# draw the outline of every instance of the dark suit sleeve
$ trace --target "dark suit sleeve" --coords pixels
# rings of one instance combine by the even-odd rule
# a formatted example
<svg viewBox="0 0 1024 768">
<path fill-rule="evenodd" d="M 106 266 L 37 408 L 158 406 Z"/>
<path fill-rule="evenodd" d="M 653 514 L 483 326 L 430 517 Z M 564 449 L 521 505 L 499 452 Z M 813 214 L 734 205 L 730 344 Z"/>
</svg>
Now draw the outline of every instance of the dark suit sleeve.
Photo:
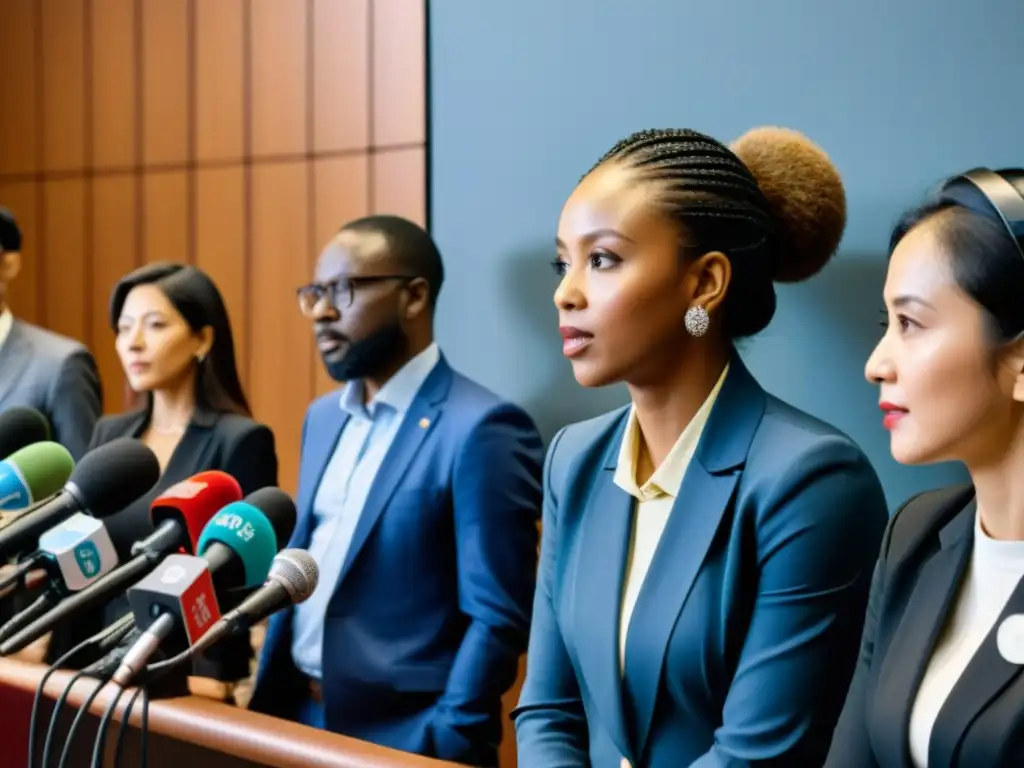
<svg viewBox="0 0 1024 768">
<path fill-rule="evenodd" d="M 867 720 L 867 709 L 870 693 L 869 683 L 874 655 L 877 627 L 887 585 L 887 558 L 893 526 L 903 508 L 910 504 L 911 498 L 890 519 L 881 548 L 881 554 L 874 571 L 858 662 L 842 713 L 835 731 L 831 747 L 824 768 L 879 768 L 870 745 Z"/>
<path fill-rule="evenodd" d="M 689 768 L 745 768 L 749 766 L 811 766 L 823 763 L 856 663 L 870 581 L 888 517 L 885 499 L 879 482 L 865 456 L 850 442 L 828 437 L 789 463 L 790 470 L 766 487 L 764 501 L 758 500 L 756 536 L 759 576 L 753 610 L 712 748 L 691 764 Z"/>
<path fill-rule="evenodd" d="M 91 354 L 83 350 L 67 357 L 50 389 L 48 408 L 55 441 L 65 446 L 77 462 L 86 452 L 97 421 L 102 413 L 102 395 L 100 379 L 95 362 Z"/>
<path fill-rule="evenodd" d="M 542 441 L 531 419 L 520 409 L 507 404 L 491 411 L 481 420 L 465 442 L 453 471 L 453 500 L 460 608 L 470 622 L 453 664 L 446 688 L 435 708 L 431 729 L 436 757 L 478 765 L 477 745 L 495 745 L 501 738 L 500 699 L 516 679 L 518 659 L 526 648 L 537 565 L 537 520 L 541 504 Z"/>
<path fill-rule="evenodd" d="M 544 468 L 544 495 L 540 563 L 527 660 L 527 673 L 517 709 L 512 713 L 516 726 L 519 765 L 541 768 L 582 768 L 589 766 L 587 722 L 577 680 L 557 623 L 552 594 L 557 549 L 559 516 L 558 503 L 551 486 L 551 470 L 562 431 L 552 441 Z"/>
<path fill-rule="evenodd" d="M 278 466 L 274 436 L 269 428 L 260 423 L 240 433 L 227 447 L 223 470 L 238 481 L 244 495 L 264 487 L 278 485 Z"/>
</svg>

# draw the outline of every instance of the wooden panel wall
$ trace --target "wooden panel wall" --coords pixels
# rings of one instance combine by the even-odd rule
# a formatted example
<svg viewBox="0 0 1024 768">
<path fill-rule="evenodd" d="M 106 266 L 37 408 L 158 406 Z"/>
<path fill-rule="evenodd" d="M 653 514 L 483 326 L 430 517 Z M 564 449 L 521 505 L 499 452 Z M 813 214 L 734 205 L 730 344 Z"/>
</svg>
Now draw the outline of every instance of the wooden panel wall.
<svg viewBox="0 0 1024 768">
<path fill-rule="evenodd" d="M 97 356 L 105 384 L 107 412 L 123 410 L 126 396 L 106 314 L 110 290 L 124 272 L 155 260 L 185 261 L 208 271 L 220 286 L 231 314 L 243 378 L 257 418 L 275 429 L 282 468 L 282 487 L 294 491 L 302 418 L 309 400 L 333 387 L 316 359 L 311 330 L 296 308 L 294 288 L 310 279 L 318 249 L 342 222 L 372 212 L 397 213 L 423 223 L 425 216 L 425 4 L 405 0 L 4 0 L 0 35 L 0 204 L 13 209 L 25 233 L 25 271 L 11 290 L 17 315 L 86 342 Z"/>
</svg>

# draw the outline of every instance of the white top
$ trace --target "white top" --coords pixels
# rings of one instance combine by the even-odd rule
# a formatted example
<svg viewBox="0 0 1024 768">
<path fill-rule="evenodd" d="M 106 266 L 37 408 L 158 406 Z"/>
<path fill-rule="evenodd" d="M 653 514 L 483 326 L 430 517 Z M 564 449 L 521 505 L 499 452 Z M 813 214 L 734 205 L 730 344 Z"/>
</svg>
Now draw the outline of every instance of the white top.
<svg viewBox="0 0 1024 768">
<path fill-rule="evenodd" d="M 13 323 L 13 315 L 9 309 L 4 309 L 0 314 L 0 348 L 2 348 L 10 333 Z"/>
<path fill-rule="evenodd" d="M 979 647 L 992 629 L 1018 583 L 1024 575 L 1024 541 L 1004 541 L 991 539 L 981 527 L 979 517 L 975 515 L 974 546 L 953 612 L 937 643 L 923 678 L 911 711 L 909 731 L 909 746 L 914 768 L 928 768 L 928 749 L 933 726 L 943 705 Z"/>
<path fill-rule="evenodd" d="M 636 601 L 673 507 L 685 474 L 728 371 L 728 364 L 704 403 L 684 430 L 663 462 L 642 486 L 638 486 L 636 479 L 637 461 L 641 434 L 635 411 L 631 408 L 622 441 L 614 481 L 623 490 L 635 497 L 634 510 L 635 521 L 621 600 L 619 631 L 620 672 L 624 670 L 627 632 Z"/>
</svg>

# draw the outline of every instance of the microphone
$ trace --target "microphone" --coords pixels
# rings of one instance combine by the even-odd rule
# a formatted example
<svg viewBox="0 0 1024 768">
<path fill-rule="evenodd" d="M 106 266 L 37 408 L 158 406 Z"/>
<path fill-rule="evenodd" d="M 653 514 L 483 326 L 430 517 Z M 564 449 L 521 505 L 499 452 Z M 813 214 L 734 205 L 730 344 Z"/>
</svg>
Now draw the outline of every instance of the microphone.
<svg viewBox="0 0 1024 768">
<path fill-rule="evenodd" d="M 56 442 L 36 442 L 12 452 L 5 460 L 0 461 L 0 512 L 20 511 L 32 506 L 41 500 L 58 493 L 73 474 L 75 463 L 68 450 Z"/>
<path fill-rule="evenodd" d="M 272 614 L 286 607 L 303 602 L 310 597 L 317 588 L 319 575 L 317 563 L 307 551 L 300 549 L 284 549 L 272 561 L 267 579 L 262 586 L 239 604 L 237 608 L 223 615 L 202 637 L 179 656 L 160 664 L 161 668 L 181 662 L 193 655 L 199 653 L 228 635 L 247 630 Z"/>
<path fill-rule="evenodd" d="M 237 481 L 225 472 L 207 470 L 173 486 L 151 503 L 150 516 L 157 529 L 152 534 L 131 547 L 133 559 L 112 571 L 81 591 L 64 600 L 52 610 L 0 644 L 0 657 L 18 652 L 66 620 L 103 604 L 152 571 L 166 554 L 182 550 L 192 553 L 205 526 L 221 508 L 242 498 L 242 491 Z"/>
<path fill-rule="evenodd" d="M 7 459 L 12 453 L 32 444 L 50 440 L 50 426 L 45 416 L 37 410 L 21 406 L 17 406 L 4 410 L 0 415 L 0 460 Z"/>
<path fill-rule="evenodd" d="M 159 463 L 151 450 L 139 441 L 129 438 L 118 438 L 97 448 L 85 455 L 71 473 L 63 488 L 56 496 L 16 519 L 0 531 L 0 557 L 8 556 L 36 540 L 41 533 L 77 512 L 87 510 L 97 517 L 104 517 L 114 514 L 149 491 L 160 477 Z"/>
<path fill-rule="evenodd" d="M 141 636 L 127 651 L 113 677 L 114 682 L 123 687 L 130 683 L 154 653 L 166 645 L 171 652 L 177 653 L 197 643 L 221 616 L 214 584 L 227 591 L 261 584 L 265 579 L 277 550 L 276 537 L 271 522 L 261 510 L 245 502 L 235 502 L 223 508 L 205 527 L 198 543 L 199 557 L 177 554 L 168 556 L 160 567 L 128 590 L 127 596 Z"/>
<path fill-rule="evenodd" d="M 137 628 L 142 630 L 142 634 L 126 652 L 112 678 L 116 686 L 126 687 L 165 640 L 170 639 L 174 645 L 183 642 L 186 646 L 199 641 L 203 635 L 220 617 L 209 563 L 202 558 L 189 555 L 173 554 L 167 557 L 160 566 L 128 591 L 128 597 Z"/>
<path fill-rule="evenodd" d="M 43 534 L 39 540 L 39 555 L 54 566 L 59 573 L 63 584 L 69 592 L 79 592 L 116 567 L 118 563 L 117 553 L 109 533 L 101 521 L 89 515 L 79 512 Z"/>
<path fill-rule="evenodd" d="M 40 536 L 39 550 L 34 557 L 50 574 L 49 586 L 32 604 L 15 615 L 0 628 L 0 641 L 7 639 L 48 612 L 70 593 L 84 589 L 117 566 L 118 558 L 111 538 L 102 521 L 80 512 Z"/>
</svg>

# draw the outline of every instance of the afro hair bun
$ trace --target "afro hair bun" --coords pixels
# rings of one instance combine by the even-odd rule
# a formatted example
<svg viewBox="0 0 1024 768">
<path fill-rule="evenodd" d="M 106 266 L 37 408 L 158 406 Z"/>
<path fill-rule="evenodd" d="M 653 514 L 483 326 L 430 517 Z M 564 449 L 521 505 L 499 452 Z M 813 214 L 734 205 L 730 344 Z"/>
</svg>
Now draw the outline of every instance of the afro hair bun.
<svg viewBox="0 0 1024 768">
<path fill-rule="evenodd" d="M 758 127 L 747 132 L 731 145 L 732 150 L 750 170 L 766 198 L 776 222 L 777 231 L 775 280 L 781 282 L 797 282 L 808 279 L 824 267 L 838 248 L 846 224 L 846 196 L 840 175 L 825 152 L 804 135 L 794 130 L 776 127 Z"/>
</svg>

